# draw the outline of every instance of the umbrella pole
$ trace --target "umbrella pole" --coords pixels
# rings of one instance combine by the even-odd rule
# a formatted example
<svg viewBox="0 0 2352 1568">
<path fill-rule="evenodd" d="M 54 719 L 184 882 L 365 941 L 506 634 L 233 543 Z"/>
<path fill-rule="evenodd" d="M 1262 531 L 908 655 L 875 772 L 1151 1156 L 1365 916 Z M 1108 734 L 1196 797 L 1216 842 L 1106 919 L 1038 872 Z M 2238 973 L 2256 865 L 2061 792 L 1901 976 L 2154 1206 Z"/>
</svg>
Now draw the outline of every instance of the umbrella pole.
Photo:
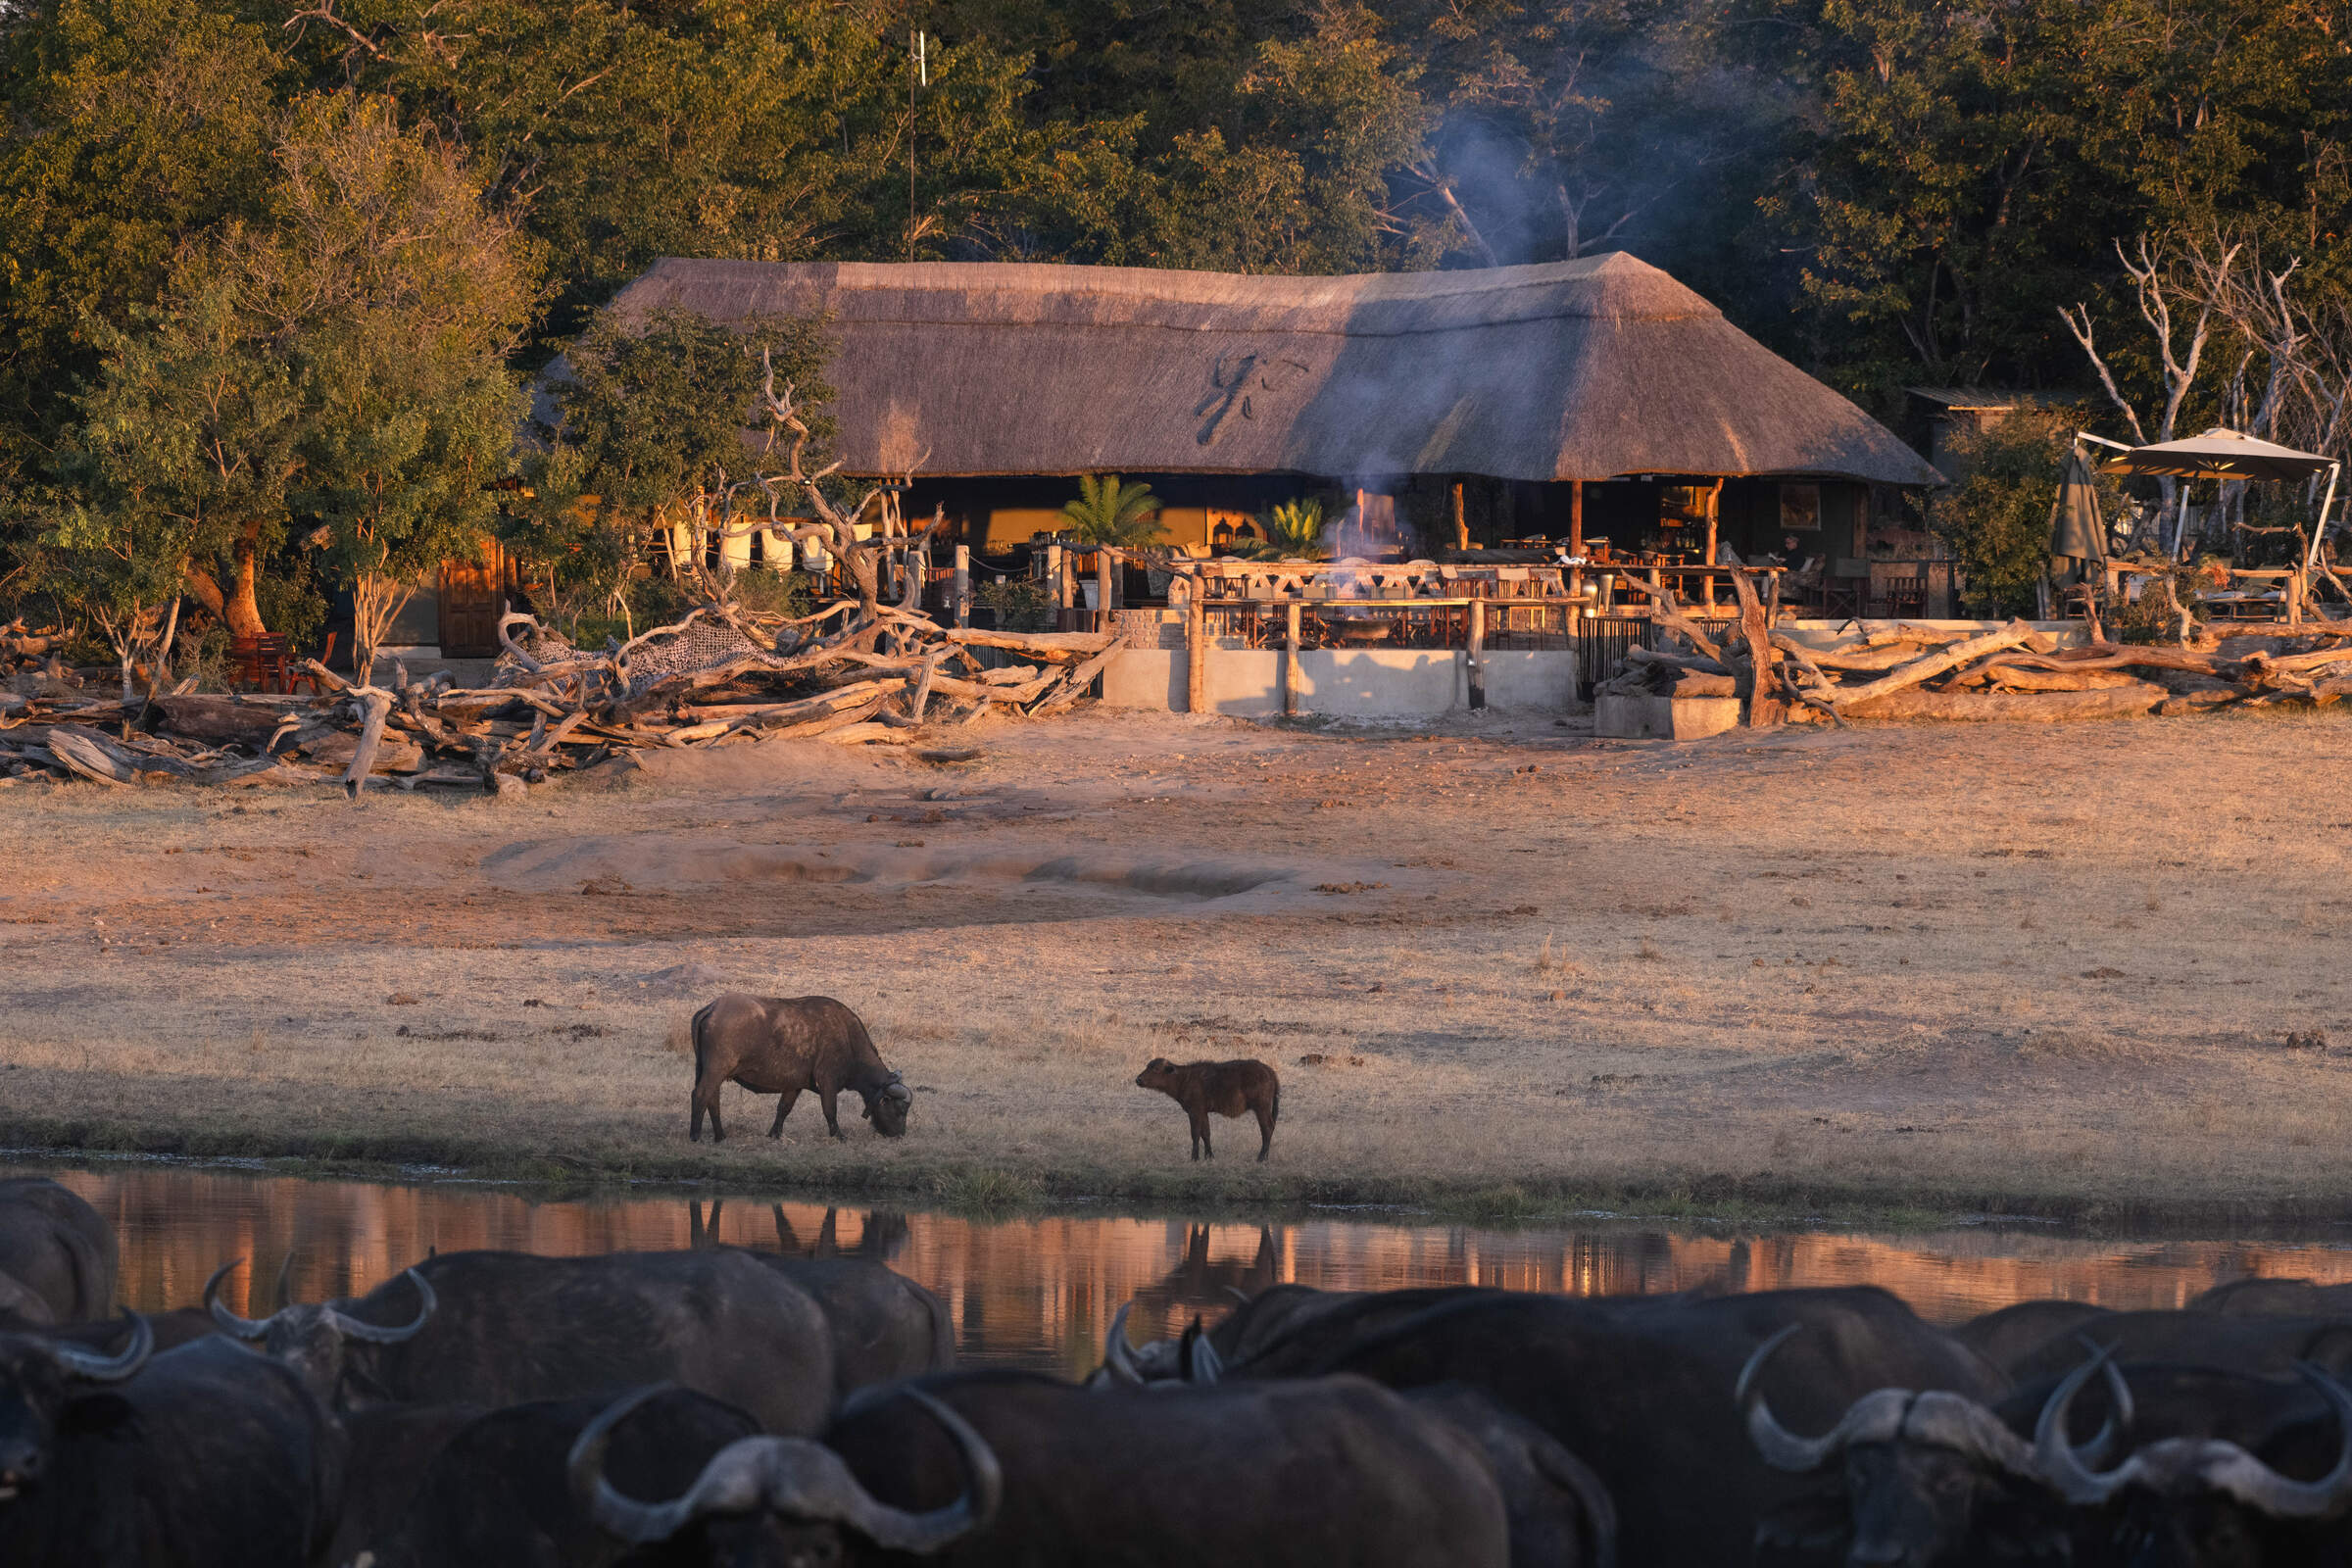
<svg viewBox="0 0 2352 1568">
<path fill-rule="evenodd" d="M 2329 465 L 2328 483 L 2323 502 L 2307 552 L 2304 569 L 2307 573 L 2313 569 L 2321 544 L 2327 530 L 2329 512 L 2336 492 L 2341 464 L 2335 463 Z"/>
</svg>

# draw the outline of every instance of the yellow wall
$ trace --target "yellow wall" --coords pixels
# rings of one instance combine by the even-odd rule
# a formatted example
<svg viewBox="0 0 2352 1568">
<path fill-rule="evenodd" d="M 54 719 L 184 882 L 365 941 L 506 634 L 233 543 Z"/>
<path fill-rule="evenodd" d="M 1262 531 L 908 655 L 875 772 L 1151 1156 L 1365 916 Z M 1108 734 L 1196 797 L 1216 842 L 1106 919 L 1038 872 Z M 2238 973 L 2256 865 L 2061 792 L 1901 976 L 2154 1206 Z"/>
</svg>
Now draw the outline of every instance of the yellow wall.
<svg viewBox="0 0 2352 1568">
<path fill-rule="evenodd" d="M 1157 514 L 1161 530 L 1156 543 L 1181 547 L 1208 545 L 1214 528 L 1221 523 L 1248 538 L 1263 533 L 1250 513 L 1222 508 L 1171 507 Z M 1035 532 L 1057 532 L 1067 524 L 1060 511 L 1038 508 L 993 509 L 988 515 L 984 548 L 994 552 L 1028 542 Z"/>
</svg>

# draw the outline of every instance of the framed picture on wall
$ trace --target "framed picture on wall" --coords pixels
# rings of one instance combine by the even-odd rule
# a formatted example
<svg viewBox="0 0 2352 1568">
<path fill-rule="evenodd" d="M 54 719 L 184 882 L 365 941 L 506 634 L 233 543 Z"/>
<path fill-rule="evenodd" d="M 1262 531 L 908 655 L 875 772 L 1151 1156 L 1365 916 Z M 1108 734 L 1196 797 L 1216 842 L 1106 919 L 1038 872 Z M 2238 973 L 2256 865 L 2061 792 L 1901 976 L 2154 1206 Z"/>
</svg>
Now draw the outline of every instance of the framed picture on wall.
<svg viewBox="0 0 2352 1568">
<path fill-rule="evenodd" d="M 1783 483 L 1778 486 L 1780 502 L 1780 527 L 1785 531 L 1818 531 L 1821 527 L 1821 487 L 1816 483 Z"/>
</svg>

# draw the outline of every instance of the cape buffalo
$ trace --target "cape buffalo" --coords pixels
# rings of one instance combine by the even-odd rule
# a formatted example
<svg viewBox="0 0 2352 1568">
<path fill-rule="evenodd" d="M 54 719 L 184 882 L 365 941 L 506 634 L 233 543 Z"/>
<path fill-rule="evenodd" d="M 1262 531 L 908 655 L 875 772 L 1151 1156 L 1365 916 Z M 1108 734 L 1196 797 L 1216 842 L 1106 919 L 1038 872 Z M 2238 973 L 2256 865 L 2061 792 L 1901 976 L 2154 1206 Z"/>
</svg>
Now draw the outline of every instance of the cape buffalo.
<svg viewBox="0 0 2352 1568">
<path fill-rule="evenodd" d="M 374 1568 L 510 1568 L 510 1564 L 593 1568 L 625 1561 L 634 1568 L 722 1562 L 738 1568 L 795 1563 L 794 1543 L 760 1512 L 735 1506 L 703 1520 L 666 1545 L 638 1551 L 598 1523 L 593 1492 L 573 1489 L 566 1470 L 574 1448 L 592 1446 L 600 1462 L 610 1450 L 610 1486 L 626 1494 L 667 1495 L 691 1487 L 709 1464 L 733 1445 L 758 1440 L 759 1424 L 743 1409 L 697 1393 L 661 1385 L 614 1400 L 611 1396 L 523 1403 L 481 1415 L 447 1438 L 412 1489 L 413 1496 L 399 1518 L 365 1539 Z"/>
<path fill-rule="evenodd" d="M 1345 1563 L 1359 1567 L 1499 1568 L 1510 1559 L 1504 1499 L 1478 1446 L 1457 1427 L 1360 1378 L 1097 1392 L 1028 1374 L 989 1370 L 940 1375 L 854 1396 L 824 1439 L 872 1497 L 899 1510 L 941 1509 L 967 1489 L 966 1464 L 935 1416 L 901 1393 L 920 1389 L 968 1422 L 1003 1468 L 1002 1503 L 993 1522 L 938 1551 L 953 1568 L 1114 1561 L 1128 1568 L 1224 1563 Z"/>
<path fill-rule="evenodd" d="M 2041 1348 L 2095 1325 L 2093 1320 L 2113 1315 L 2112 1309 L 2070 1300 L 2037 1299 L 2019 1302 L 1973 1318 L 1953 1329 L 1952 1336 L 2006 1372 Z"/>
<path fill-rule="evenodd" d="M 913 1097 L 899 1074 L 884 1066 L 863 1023 L 849 1006 L 831 998 L 761 999 L 732 992 L 696 1012 L 691 1026 L 695 1070 L 689 1140 L 699 1142 L 705 1113 L 709 1112 L 713 1142 L 723 1141 L 719 1092 L 730 1080 L 755 1093 L 780 1096 L 769 1137 L 779 1139 L 785 1118 L 803 1090 L 817 1094 L 831 1136 L 845 1139 L 837 1120 L 837 1098 L 845 1088 L 861 1096 L 865 1115 L 883 1137 L 903 1136 Z"/>
<path fill-rule="evenodd" d="M 2067 1440 L 2069 1402 L 2108 1362 L 2101 1350 L 2060 1382 L 2036 1421 L 2035 1453 L 2044 1473 L 2076 1508 L 2093 1511 L 2093 1551 L 2135 1568 L 2242 1568 L 2258 1565 L 2341 1565 L 2352 1553 L 2352 1393 L 2331 1375 L 2307 1363 L 2296 1369 L 2326 1409 L 2315 1410 L 2281 1380 L 2259 1380 L 2199 1368 L 2126 1368 L 2135 1387 L 2134 1448 L 2122 1462 L 2101 1470 Z"/>
<path fill-rule="evenodd" d="M 1861 1396 L 1882 1387 L 1951 1391 L 1985 1400 L 2006 1392 L 2007 1381 L 1995 1370 L 1882 1290 L 1850 1287 L 1700 1298 L 1579 1299 L 1506 1293 L 1461 1296 L 1314 1358 L 1291 1358 L 1293 1371 L 1354 1371 L 1400 1390 L 1449 1382 L 1471 1386 L 1539 1427 L 1599 1474 L 1618 1510 L 1620 1560 L 1629 1565 L 1729 1563 L 1747 1559 L 1758 1520 L 1801 1498 L 1810 1485 L 1762 1463 L 1742 1429 L 1732 1390 L 1756 1348 L 1791 1324 L 1805 1324 L 1771 1368 L 1772 1403 L 1808 1431 L 1830 1427 Z"/>
<path fill-rule="evenodd" d="M 2352 1285 L 2324 1286 L 2302 1279 L 2245 1278 L 2216 1286 L 2191 1298 L 2186 1307 L 2191 1310 L 2240 1315 L 2275 1314 L 2309 1316 L 2352 1315 Z"/>
<path fill-rule="evenodd" d="M 352 1565 L 361 1552 L 381 1544 L 408 1517 L 424 1477 L 453 1439 L 491 1412 L 478 1404 L 384 1404 L 348 1411 L 339 1417 L 348 1439 L 348 1461 L 343 1502 L 326 1564 Z"/>
<path fill-rule="evenodd" d="M 1253 1113 L 1261 1133 L 1260 1163 L 1267 1159 L 1279 1110 L 1279 1081 L 1273 1067 L 1252 1059 L 1176 1064 L 1163 1057 L 1153 1057 L 1135 1079 L 1136 1086 L 1164 1093 L 1186 1110 L 1190 1123 L 1192 1158 L 1197 1161 L 1205 1154 L 1213 1159 L 1209 1117 L 1212 1113 L 1232 1118 Z"/>
<path fill-rule="evenodd" d="M 303 1568 L 326 1545 L 339 1503 L 343 1459 L 342 1436 L 331 1417 L 291 1371 L 216 1337 L 151 1358 L 152 1339 L 135 1319 L 128 1345 L 112 1358 L 23 1336 L 0 1336 L 0 1559 L 14 1568 Z"/>
<path fill-rule="evenodd" d="M 615 1433 L 664 1392 L 655 1388 L 631 1395 L 598 1415 L 571 1446 L 566 1462 L 576 1507 L 614 1540 L 656 1549 L 642 1560 L 746 1568 L 798 1568 L 887 1554 L 930 1556 L 991 1522 L 1002 1494 L 1002 1473 L 990 1447 L 961 1417 L 916 1389 L 898 1392 L 943 1432 L 955 1450 L 958 1490 L 945 1505 L 917 1512 L 877 1501 L 830 1448 L 803 1438 L 739 1436 L 681 1481 L 649 1475 L 612 1477 L 606 1455 Z"/>
<path fill-rule="evenodd" d="M 2311 1362 L 2337 1376 L 2352 1374 L 2352 1319 L 2273 1315 L 2237 1315 L 2186 1310 L 2110 1312 L 2084 1323 L 2079 1331 L 2059 1334 L 2032 1350 L 2015 1356 L 2006 1367 L 2017 1383 L 2055 1382 L 2082 1362 L 2082 1332 L 2125 1363 L 2147 1361 L 2206 1367 L 2257 1375 L 2289 1376 L 2299 1362 Z"/>
<path fill-rule="evenodd" d="M 1478 1446 L 1504 1501 L 1513 1568 L 1570 1568 L 1616 1563 L 1615 1508 L 1597 1476 L 1540 1428 L 1506 1410 L 1478 1390 L 1446 1384 L 1406 1391 L 1406 1401 L 1452 1424 Z M 1174 1348 L 1175 1377 L 1148 1383 L 1153 1390 L 1217 1383 L 1223 1375 L 1222 1357 L 1201 1336 L 1197 1317 Z M 1131 1302 L 1121 1306 L 1106 1336 L 1104 1368 L 1087 1385 L 1097 1390 L 1140 1382 L 1132 1357 L 1125 1351 L 1125 1321 Z"/>
<path fill-rule="evenodd" d="M 440 1253 L 359 1298 L 286 1307 L 263 1321 L 240 1317 L 216 1298 L 219 1272 L 207 1287 L 207 1303 L 229 1334 L 262 1342 L 269 1353 L 298 1367 L 318 1396 L 345 1404 L 374 1400 L 505 1404 L 612 1391 L 664 1380 L 740 1401 L 771 1432 L 809 1432 L 823 1424 L 836 1383 L 825 1315 L 804 1291 L 743 1250 L 720 1250 L 553 1258 L 512 1251 Z"/>
<path fill-rule="evenodd" d="M 935 1294 L 879 1263 L 864 1259 L 785 1257 L 754 1250 L 747 1253 L 805 1292 L 820 1307 L 831 1335 L 837 1393 L 845 1394 L 861 1387 L 952 1367 L 955 1362 L 954 1330 L 947 1304 Z"/>
<path fill-rule="evenodd" d="M 86 1322 L 104 1317 L 112 1308 L 119 1263 L 118 1245 L 111 1227 L 84 1200 L 52 1180 L 37 1177 L 0 1180 L 0 1327 L 29 1327 Z"/>
</svg>

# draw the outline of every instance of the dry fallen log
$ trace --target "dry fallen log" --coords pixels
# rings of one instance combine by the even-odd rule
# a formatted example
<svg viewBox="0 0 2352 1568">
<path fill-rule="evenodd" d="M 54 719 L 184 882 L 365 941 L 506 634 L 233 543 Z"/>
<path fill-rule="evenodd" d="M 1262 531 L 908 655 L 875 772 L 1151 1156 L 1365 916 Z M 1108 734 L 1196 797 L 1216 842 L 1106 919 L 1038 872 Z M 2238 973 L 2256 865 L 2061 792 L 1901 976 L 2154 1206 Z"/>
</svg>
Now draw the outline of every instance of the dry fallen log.
<svg viewBox="0 0 2352 1568">
<path fill-rule="evenodd" d="M 1841 688 L 1831 699 L 1841 712 L 1853 713 L 1854 706 L 1904 691 L 1988 653 L 2017 646 L 2033 634 L 2033 628 L 2022 620 L 2012 620 L 2005 628 L 1946 646 L 1933 654 L 1912 661 L 1877 680 L 1858 687 Z"/>
</svg>

